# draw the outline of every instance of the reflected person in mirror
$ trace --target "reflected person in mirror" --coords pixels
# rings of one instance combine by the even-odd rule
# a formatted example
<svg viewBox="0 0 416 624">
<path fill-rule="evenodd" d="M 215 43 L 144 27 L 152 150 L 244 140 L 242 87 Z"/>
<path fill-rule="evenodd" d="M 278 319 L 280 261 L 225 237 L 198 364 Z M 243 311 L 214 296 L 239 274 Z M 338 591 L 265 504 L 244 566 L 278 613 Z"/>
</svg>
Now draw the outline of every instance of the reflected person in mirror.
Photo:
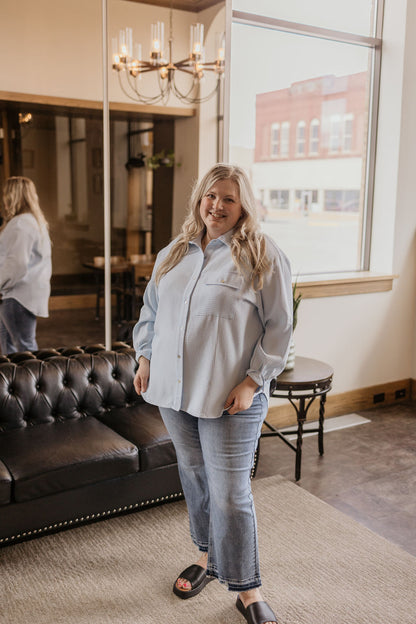
<svg viewBox="0 0 416 624">
<path fill-rule="evenodd" d="M 51 261 L 51 243 L 48 230 L 48 224 L 40 207 L 35 185 L 30 179 L 20 176 L 7 178 L 3 188 L 3 208 L 2 212 L 3 222 L 0 234 L 0 291 L 2 299 L 0 305 L 0 341 L 1 353 L 6 354 L 29 350 L 37 350 L 36 333 L 36 316 L 47 317 L 52 266 Z"/>
<path fill-rule="evenodd" d="M 133 342 L 139 364 L 134 382 L 136 391 L 149 403 L 157 405 L 176 450 L 181 481 L 188 509 L 192 540 L 200 552 L 197 561 L 180 573 L 173 586 L 173 592 L 183 600 L 195 596 L 214 578 L 237 594 L 236 607 L 250 624 L 276 623 L 276 616 L 262 597 L 256 521 L 250 478 L 262 425 L 267 413 L 270 381 L 284 369 L 292 332 L 292 290 L 290 265 L 285 255 L 270 238 L 261 232 L 253 192 L 246 174 L 240 167 L 217 163 L 195 187 L 190 202 L 190 209 L 180 235 L 158 254 L 152 277 L 145 292 L 140 317 L 133 331 Z"/>
</svg>

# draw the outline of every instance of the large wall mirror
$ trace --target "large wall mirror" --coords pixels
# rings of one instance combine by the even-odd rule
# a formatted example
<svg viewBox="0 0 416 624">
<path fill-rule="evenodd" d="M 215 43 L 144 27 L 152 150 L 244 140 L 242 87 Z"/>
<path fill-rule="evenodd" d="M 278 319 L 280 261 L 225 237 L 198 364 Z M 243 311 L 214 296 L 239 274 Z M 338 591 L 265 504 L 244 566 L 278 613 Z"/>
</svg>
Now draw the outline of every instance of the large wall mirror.
<svg viewBox="0 0 416 624">
<path fill-rule="evenodd" d="M 164 22 L 166 46 L 173 32 L 172 52 L 175 62 L 189 55 L 189 31 L 195 22 L 204 23 L 205 56 L 216 58 L 219 33 L 225 32 L 225 9 L 222 2 L 207 0 L 196 3 L 190 0 L 142 2 L 127 0 L 74 0 L 58 3 L 48 0 L 37 2 L 6 0 L 0 27 L 0 51 L 2 82 L 0 94 L 0 183 L 10 176 L 23 175 L 33 180 L 50 229 L 53 267 L 49 318 L 38 319 L 37 336 L 39 348 L 109 343 L 106 328 L 110 324 L 112 341 L 129 339 L 132 322 L 138 317 L 141 295 L 151 272 L 154 256 L 178 232 L 184 216 L 190 188 L 200 172 L 222 157 L 222 130 L 223 80 L 219 81 L 216 93 L 203 103 L 183 102 L 172 94 L 165 102 L 138 102 L 121 83 L 121 72 L 113 69 L 114 39 L 120 46 L 120 31 L 131 30 L 135 52 L 141 43 L 143 59 L 149 55 L 151 24 Z M 106 172 L 102 138 L 106 131 L 103 121 L 103 69 L 108 71 L 108 122 L 110 145 L 109 168 Z M 140 88 L 151 98 L 158 94 L 160 81 L 154 73 L 140 79 Z M 110 247 L 105 245 L 104 213 L 105 183 L 109 181 Z M 215 71 L 201 81 L 198 97 L 204 98 L 216 83 Z M 103 67 L 103 10 L 106 14 L 108 59 L 108 68 Z M 188 76 L 184 75 L 180 88 L 186 92 Z M 104 276 L 106 271 L 110 286 L 105 293 Z"/>
</svg>

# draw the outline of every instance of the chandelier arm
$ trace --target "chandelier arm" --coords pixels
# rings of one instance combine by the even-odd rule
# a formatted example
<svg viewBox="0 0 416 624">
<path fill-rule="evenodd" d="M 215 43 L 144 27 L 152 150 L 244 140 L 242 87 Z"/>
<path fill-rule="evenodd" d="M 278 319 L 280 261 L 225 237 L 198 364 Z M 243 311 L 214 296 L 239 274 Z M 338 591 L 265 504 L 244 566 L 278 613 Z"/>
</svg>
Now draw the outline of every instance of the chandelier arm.
<svg viewBox="0 0 416 624">
<path fill-rule="evenodd" d="M 184 73 L 186 73 L 190 75 L 194 76 L 194 71 L 192 69 L 188 69 L 183 67 L 177 67 L 178 71 L 180 71 Z"/>
<path fill-rule="evenodd" d="M 188 97 L 189 98 L 191 93 L 197 88 L 198 84 L 197 84 L 194 79 L 189 90 L 187 93 L 182 93 L 177 86 L 176 83 L 175 79 L 173 78 L 172 82 L 172 86 L 174 94 L 180 99 L 186 101 L 188 101 Z M 196 98 L 191 98 L 194 99 Z"/>
<path fill-rule="evenodd" d="M 174 94 L 181 100 L 190 104 L 199 104 L 203 103 L 207 101 L 219 90 L 220 82 L 220 77 L 216 83 L 215 87 L 208 95 L 198 98 L 197 97 L 193 98 L 189 97 L 190 90 L 186 95 L 179 92 L 175 86 L 174 90 Z"/>
<path fill-rule="evenodd" d="M 186 66 L 191 67 L 193 63 L 193 61 L 191 61 L 188 57 L 180 61 L 173 63 L 174 66 L 179 69 L 182 66 Z"/>
<path fill-rule="evenodd" d="M 163 94 L 159 94 L 155 96 L 148 97 L 141 94 L 138 90 L 136 86 L 131 82 L 130 77 L 127 77 L 127 81 L 130 89 L 134 92 L 135 96 L 131 95 L 124 87 L 120 75 L 119 76 L 119 83 L 122 90 L 125 95 L 130 99 L 134 101 L 137 101 L 144 104 L 156 104 L 163 100 Z"/>
<path fill-rule="evenodd" d="M 182 93 L 177 86 L 175 80 L 173 80 L 173 89 L 176 96 L 181 100 L 188 103 L 197 104 L 203 103 L 209 100 L 215 93 L 219 88 L 219 79 L 218 77 L 217 82 L 214 88 L 208 95 L 201 97 L 191 97 L 190 95 L 195 88 L 200 84 L 194 79 L 194 80 L 188 92 L 186 93 Z"/>
<path fill-rule="evenodd" d="M 159 73 L 158 75 L 158 82 L 160 91 L 162 96 L 162 100 L 161 101 L 165 104 L 166 104 L 172 91 L 172 83 L 170 77 L 166 78 L 167 82 L 165 86 L 163 83 L 163 80 L 160 75 Z"/>
<path fill-rule="evenodd" d="M 156 104 L 164 100 L 165 92 L 161 89 L 159 94 L 155 96 L 146 96 L 141 93 L 140 92 L 137 87 L 137 78 L 134 78 L 134 84 L 132 81 L 132 77 L 128 72 L 126 76 L 128 83 L 130 87 L 135 93 L 141 102 L 145 104 Z"/>
</svg>

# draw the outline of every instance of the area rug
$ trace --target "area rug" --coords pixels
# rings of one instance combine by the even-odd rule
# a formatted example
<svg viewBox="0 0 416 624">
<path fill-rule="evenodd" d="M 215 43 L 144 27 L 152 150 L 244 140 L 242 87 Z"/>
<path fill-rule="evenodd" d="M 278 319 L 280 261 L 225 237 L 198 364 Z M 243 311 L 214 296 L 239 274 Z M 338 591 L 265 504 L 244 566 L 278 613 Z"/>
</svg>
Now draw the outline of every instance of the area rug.
<svg viewBox="0 0 416 624">
<path fill-rule="evenodd" d="M 178 572 L 196 559 L 188 534 L 188 523 L 185 503 L 180 501 L 130 515 L 119 517 L 5 548 L 0 551 L 0 623 L 6 624 L 243 624 L 244 620 L 234 606 L 235 596 L 216 581 L 211 583 L 195 598 L 183 602 L 172 593 L 172 584 Z M 253 487 L 258 519 L 262 576 L 265 597 L 276 612 L 280 624 L 415 624 L 416 558 L 365 528 L 294 484 L 278 476 L 254 480 Z"/>
</svg>

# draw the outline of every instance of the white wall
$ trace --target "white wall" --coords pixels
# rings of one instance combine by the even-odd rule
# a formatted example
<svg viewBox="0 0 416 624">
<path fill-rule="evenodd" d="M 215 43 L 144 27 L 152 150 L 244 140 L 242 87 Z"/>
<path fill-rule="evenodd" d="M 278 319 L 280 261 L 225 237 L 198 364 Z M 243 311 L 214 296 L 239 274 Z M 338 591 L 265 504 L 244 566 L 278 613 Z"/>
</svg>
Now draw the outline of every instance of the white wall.
<svg viewBox="0 0 416 624">
<path fill-rule="evenodd" d="M 371 270 L 398 274 L 392 292 L 303 300 L 299 309 L 299 320 L 295 335 L 297 353 L 327 361 L 335 369 L 334 392 L 342 392 L 372 385 L 416 376 L 415 338 L 416 294 L 416 253 L 415 240 L 416 218 L 414 185 L 416 154 L 416 84 L 414 80 L 416 51 L 416 12 L 414 3 L 406 7 L 406 0 L 386 0 L 377 159 L 373 238 L 371 260 Z"/>
</svg>

